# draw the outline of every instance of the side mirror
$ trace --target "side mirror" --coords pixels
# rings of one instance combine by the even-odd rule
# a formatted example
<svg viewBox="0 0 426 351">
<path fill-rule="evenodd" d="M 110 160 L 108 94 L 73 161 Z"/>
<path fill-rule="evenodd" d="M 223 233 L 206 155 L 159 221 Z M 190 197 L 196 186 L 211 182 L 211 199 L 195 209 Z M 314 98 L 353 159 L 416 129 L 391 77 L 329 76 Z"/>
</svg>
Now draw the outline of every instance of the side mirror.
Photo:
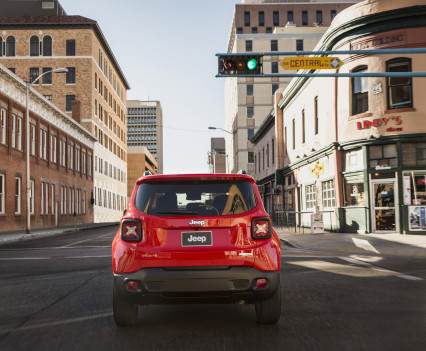
<svg viewBox="0 0 426 351">
<path fill-rule="evenodd" d="M 125 216 L 127 212 L 127 210 L 126 208 L 123 212 L 123 216 Z"/>
</svg>

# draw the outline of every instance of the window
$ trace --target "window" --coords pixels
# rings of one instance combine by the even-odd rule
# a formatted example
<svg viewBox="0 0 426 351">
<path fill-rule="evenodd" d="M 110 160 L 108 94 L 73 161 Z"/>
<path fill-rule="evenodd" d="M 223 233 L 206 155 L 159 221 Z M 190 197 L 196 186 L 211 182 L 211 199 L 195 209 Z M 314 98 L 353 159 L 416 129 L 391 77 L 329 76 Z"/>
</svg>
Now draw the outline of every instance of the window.
<svg viewBox="0 0 426 351">
<path fill-rule="evenodd" d="M 264 26 L 264 13 L 265 12 L 261 11 L 259 13 L 259 26 Z"/>
<path fill-rule="evenodd" d="M 66 215 L 67 211 L 66 209 L 67 199 L 67 190 L 66 186 L 61 186 L 61 215 Z"/>
<path fill-rule="evenodd" d="M 15 214 L 21 214 L 21 178 L 19 177 L 15 177 Z"/>
<path fill-rule="evenodd" d="M 333 21 L 333 20 L 336 16 L 337 15 L 337 11 L 335 10 L 331 10 L 331 21 Z"/>
<path fill-rule="evenodd" d="M 76 83 L 75 68 L 76 67 L 67 67 L 68 71 L 66 73 L 66 84 L 74 84 Z"/>
<path fill-rule="evenodd" d="M 11 67 L 7 68 L 13 73 L 15 74 L 15 68 L 9 68 Z M 1 56 L 1 55 L 0 54 L 0 56 Z"/>
<path fill-rule="evenodd" d="M 52 134 L 50 136 L 50 160 L 52 163 L 56 163 L 57 161 L 57 136 Z"/>
<path fill-rule="evenodd" d="M 83 150 L 82 153 L 82 173 L 85 174 L 86 174 L 87 166 L 86 167 L 87 163 L 87 154 L 85 150 Z"/>
<path fill-rule="evenodd" d="M 404 205 L 418 205 L 426 206 L 426 172 L 417 170 L 418 171 L 407 171 L 403 172 L 404 186 Z M 418 217 L 417 222 L 417 226 L 420 223 L 423 228 L 423 230 L 426 229 L 426 224 L 423 219 L 419 221 L 420 217 L 424 217 L 417 212 Z M 414 210 L 413 208 L 410 212 Z"/>
<path fill-rule="evenodd" d="M 357 176 L 345 176 L 344 181 L 344 206 L 365 206 L 364 180 L 363 175 Z"/>
<path fill-rule="evenodd" d="M 6 56 L 15 56 L 15 46 L 16 40 L 15 42 L 15 37 L 11 36 L 8 36 L 6 40 Z"/>
<path fill-rule="evenodd" d="M 274 95 L 276 91 L 279 87 L 279 85 L 277 84 L 272 84 L 272 92 L 271 90 L 272 95 Z"/>
<path fill-rule="evenodd" d="M 368 110 L 368 77 L 352 77 L 352 114 L 355 115 L 369 111 Z M 367 66 L 361 66 L 352 71 L 354 72 L 359 73 L 367 72 Z"/>
<path fill-rule="evenodd" d="M 254 153 L 253 151 L 249 151 L 248 154 L 248 163 L 254 163 Z"/>
<path fill-rule="evenodd" d="M 75 50 L 75 40 L 73 39 L 69 39 L 71 40 L 66 40 L 66 56 L 74 56 L 76 55 Z"/>
<path fill-rule="evenodd" d="M 4 174 L 0 174 L 0 214 L 4 214 L 5 212 L 5 176 Z"/>
<path fill-rule="evenodd" d="M 76 171 L 79 172 L 80 172 L 81 168 L 81 150 L 77 147 L 75 151 L 76 157 Z"/>
<path fill-rule="evenodd" d="M 279 26 L 279 12 L 277 11 L 273 11 L 273 25 L 275 26 Z"/>
<path fill-rule="evenodd" d="M 247 96 L 253 96 L 253 84 L 247 84 L 246 87 L 246 92 Z"/>
<path fill-rule="evenodd" d="M 92 156 L 89 152 L 88 156 L 88 160 L 87 164 L 88 170 L 88 176 L 92 176 Z"/>
<path fill-rule="evenodd" d="M 296 134 L 295 127 L 296 129 L 295 124 L 295 119 L 293 119 L 292 122 L 292 148 L 294 151 L 295 147 L 295 140 L 296 142 L 295 135 Z"/>
<path fill-rule="evenodd" d="M 374 168 L 377 166 L 386 166 L 397 167 L 397 153 L 395 144 L 391 144 L 387 145 L 369 146 L 369 167 Z"/>
<path fill-rule="evenodd" d="M 305 143 L 306 139 L 305 138 L 305 110 L 302 110 L 302 114 L 301 118 L 302 122 L 302 143 Z"/>
<path fill-rule="evenodd" d="M 62 138 L 60 140 L 60 150 L 59 161 L 61 166 L 65 167 L 66 165 L 66 140 Z"/>
<path fill-rule="evenodd" d="M 413 107 L 412 96 L 412 77 L 388 77 L 387 80 L 387 85 L 388 109 L 407 108 Z M 411 72 L 411 59 L 402 58 L 398 58 L 386 62 L 386 72 Z"/>
<path fill-rule="evenodd" d="M 16 126 L 17 120 L 16 122 L 17 117 L 14 113 L 12 116 L 12 123 L 11 140 L 12 148 L 16 148 Z"/>
<path fill-rule="evenodd" d="M 303 39 L 297 39 L 296 42 L 296 51 L 303 51 L 304 49 L 304 44 Z"/>
<path fill-rule="evenodd" d="M 75 99 L 75 95 L 66 95 L 66 112 L 71 112 L 72 110 L 72 101 L 76 100 Z"/>
<path fill-rule="evenodd" d="M 38 37 L 36 36 L 32 36 L 30 39 L 30 56 L 39 56 L 40 52 L 40 42 Z"/>
<path fill-rule="evenodd" d="M 48 197 L 49 189 L 49 183 L 45 182 L 41 182 L 41 208 L 40 213 L 43 214 L 48 214 L 49 210 L 48 206 L 49 202 L 49 195 Z"/>
<path fill-rule="evenodd" d="M 272 33 L 272 27 L 267 27 L 266 29 L 266 33 Z"/>
<path fill-rule="evenodd" d="M 315 97 L 314 102 L 314 122 L 315 134 L 316 136 L 319 132 L 319 125 L 318 108 L 318 97 Z"/>
<path fill-rule="evenodd" d="M 23 151 L 22 150 L 22 146 L 23 128 L 23 118 L 19 117 L 17 117 L 17 128 L 16 133 L 17 131 L 17 137 L 16 146 L 17 150 Z"/>
<path fill-rule="evenodd" d="M 250 26 L 250 12 L 246 11 L 245 13 L 244 11 L 244 26 Z"/>
<path fill-rule="evenodd" d="M 243 28 L 239 27 L 237 29 L 237 34 L 243 34 Z"/>
<path fill-rule="evenodd" d="M 252 27 L 252 32 L 253 34 L 257 34 L 258 33 L 257 28 L 258 27 Z"/>
<path fill-rule="evenodd" d="M 322 182 L 322 192 L 323 208 L 334 208 L 335 206 L 335 196 L 334 179 L 328 181 Z"/>
<path fill-rule="evenodd" d="M 32 83 L 36 82 L 35 81 L 39 76 L 39 68 L 33 67 L 31 68 L 30 69 L 30 82 Z"/>
<path fill-rule="evenodd" d="M 402 146 L 402 161 L 404 166 L 426 166 L 426 143 L 404 143 Z"/>
<path fill-rule="evenodd" d="M 39 142 L 40 148 L 40 154 L 39 154 L 41 159 L 47 160 L 47 131 L 42 129 L 40 129 L 40 138 Z"/>
<path fill-rule="evenodd" d="M 278 51 L 278 40 L 271 40 L 271 51 Z"/>
<path fill-rule="evenodd" d="M 271 160 L 272 158 L 272 164 L 276 163 L 275 162 L 275 141 L 276 140 L 272 139 L 271 144 L 272 155 Z"/>
<path fill-rule="evenodd" d="M 251 52 L 253 50 L 252 41 L 253 40 L 246 40 L 245 43 L 245 48 L 246 52 Z"/>
<path fill-rule="evenodd" d="M 43 56 L 52 56 L 52 38 L 49 36 L 45 36 L 43 39 Z"/>
<path fill-rule="evenodd" d="M 31 140 L 29 141 L 31 142 L 30 149 L 30 154 L 34 156 L 36 155 L 35 149 L 36 151 L 36 143 L 35 145 L 36 139 L 36 134 L 35 136 L 36 131 L 36 127 L 35 125 L 31 123 L 30 126 L 30 136 Z"/>
<path fill-rule="evenodd" d="M 51 102 L 52 102 L 52 95 L 43 95 L 45 99 Z"/>
<path fill-rule="evenodd" d="M 321 10 L 317 10 L 316 13 L 316 23 L 319 25 L 321 25 L 323 21 L 322 15 L 322 11 Z"/>
<path fill-rule="evenodd" d="M 51 214 L 54 215 L 55 215 L 55 185 L 53 184 L 51 184 Z"/>
<path fill-rule="evenodd" d="M 248 134 L 247 132 L 248 136 L 248 140 L 251 140 L 253 138 L 254 134 L 254 129 L 249 129 L 247 130 Z"/>
<path fill-rule="evenodd" d="M 271 62 L 271 73 L 278 73 L 278 62 Z"/>
<path fill-rule="evenodd" d="M 52 84 L 52 68 L 50 67 L 45 67 L 41 70 L 43 70 L 43 76 L 42 83 L 45 84 Z M 48 72 L 50 73 L 47 73 Z"/>
<path fill-rule="evenodd" d="M 308 12 L 306 11 L 302 11 L 302 24 L 303 26 L 307 26 L 308 24 Z"/>
<path fill-rule="evenodd" d="M 30 214 L 33 215 L 34 215 L 34 206 L 35 192 L 34 194 L 35 188 L 35 184 L 34 180 L 30 180 Z"/>
<path fill-rule="evenodd" d="M 269 144 L 267 144 L 266 152 L 267 166 L 268 168 L 270 164 L 269 163 L 269 151 L 270 153 L 269 148 Z"/>
<path fill-rule="evenodd" d="M 3 56 L 3 39 L 4 38 L 0 37 L 0 57 Z"/>
<path fill-rule="evenodd" d="M 7 137 L 6 139 L 7 133 L 6 135 L 7 129 L 7 111 L 5 108 L 1 108 L 0 131 L 0 144 L 6 145 Z"/>
<path fill-rule="evenodd" d="M 247 118 L 253 118 L 254 116 L 254 106 L 247 106 Z"/>
<path fill-rule="evenodd" d="M 287 18 L 289 23 L 294 23 L 294 16 L 293 11 L 288 11 Z"/>
<path fill-rule="evenodd" d="M 68 149 L 68 168 L 70 169 L 74 169 L 74 144 L 70 143 L 69 142 Z"/>
<path fill-rule="evenodd" d="M 72 215 L 74 214 L 75 210 L 75 199 L 74 188 L 73 190 L 70 186 L 69 191 L 69 214 Z"/>
<path fill-rule="evenodd" d="M 76 192 L 76 214 L 79 215 L 81 214 L 81 189 L 77 189 Z"/>
<path fill-rule="evenodd" d="M 306 209 L 314 209 L 316 205 L 316 188 L 315 184 L 311 184 L 313 185 L 309 185 L 305 186 L 305 195 L 306 205 Z"/>
</svg>

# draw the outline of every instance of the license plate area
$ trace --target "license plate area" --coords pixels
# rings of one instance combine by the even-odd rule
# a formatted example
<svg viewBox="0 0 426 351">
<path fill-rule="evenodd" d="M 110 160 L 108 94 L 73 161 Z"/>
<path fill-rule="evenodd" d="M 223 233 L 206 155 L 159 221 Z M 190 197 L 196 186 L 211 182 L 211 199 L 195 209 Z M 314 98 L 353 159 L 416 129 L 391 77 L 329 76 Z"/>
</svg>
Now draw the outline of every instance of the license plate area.
<svg viewBox="0 0 426 351">
<path fill-rule="evenodd" d="M 213 245 L 212 238 L 212 232 L 210 231 L 198 231 L 194 232 L 182 232 L 181 235 L 181 241 L 182 247 L 190 247 L 207 246 L 211 246 Z"/>
</svg>

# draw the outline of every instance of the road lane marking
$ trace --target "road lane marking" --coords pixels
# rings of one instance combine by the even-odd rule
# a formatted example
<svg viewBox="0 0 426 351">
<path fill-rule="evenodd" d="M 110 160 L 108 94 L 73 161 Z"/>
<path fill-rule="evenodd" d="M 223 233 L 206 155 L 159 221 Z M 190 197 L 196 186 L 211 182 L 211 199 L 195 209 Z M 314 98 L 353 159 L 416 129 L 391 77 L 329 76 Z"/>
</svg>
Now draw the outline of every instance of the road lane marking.
<svg viewBox="0 0 426 351">
<path fill-rule="evenodd" d="M 376 266 L 367 262 L 361 261 L 357 259 L 349 257 L 338 257 L 341 259 L 348 262 L 358 265 L 380 272 L 384 273 L 404 279 L 416 281 L 421 281 L 425 279 L 419 277 L 408 275 L 398 272 Z"/>
<path fill-rule="evenodd" d="M 355 238 L 352 238 L 353 241 L 356 246 L 363 249 L 367 251 L 371 251 L 377 253 L 381 253 L 376 249 L 375 249 L 373 245 L 369 242 L 367 240 Z"/>
<path fill-rule="evenodd" d="M 62 248 L 66 248 L 70 246 L 71 246 L 84 242 L 92 240 L 103 237 L 112 235 L 115 233 L 107 233 L 109 234 L 105 234 L 100 236 L 93 237 L 83 240 L 79 241 L 66 245 L 62 246 Z"/>
</svg>

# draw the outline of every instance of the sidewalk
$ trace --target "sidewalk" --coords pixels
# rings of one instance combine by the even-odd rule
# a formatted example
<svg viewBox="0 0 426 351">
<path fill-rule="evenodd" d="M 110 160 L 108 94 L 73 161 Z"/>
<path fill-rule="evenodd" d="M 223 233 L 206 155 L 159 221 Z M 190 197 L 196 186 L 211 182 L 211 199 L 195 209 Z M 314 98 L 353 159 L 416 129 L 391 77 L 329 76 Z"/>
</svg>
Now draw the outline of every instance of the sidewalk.
<svg viewBox="0 0 426 351">
<path fill-rule="evenodd" d="M 112 226 L 116 226 L 118 230 L 119 222 L 107 222 L 105 223 L 91 223 L 78 225 L 74 226 L 74 225 L 58 227 L 44 228 L 37 228 L 32 230 L 27 234 L 25 230 L 9 231 L 0 231 L 0 244 L 11 243 L 19 241 L 28 240 L 38 238 L 45 237 L 62 234 L 70 232 L 93 229 L 98 228 Z"/>
<path fill-rule="evenodd" d="M 281 240 L 288 246 L 303 249 L 327 252 L 340 253 L 387 255 L 426 257 L 426 235 L 381 234 L 364 234 L 336 233 L 314 234 L 306 233 L 304 234 L 292 232 L 278 228 L 276 231 Z"/>
</svg>

